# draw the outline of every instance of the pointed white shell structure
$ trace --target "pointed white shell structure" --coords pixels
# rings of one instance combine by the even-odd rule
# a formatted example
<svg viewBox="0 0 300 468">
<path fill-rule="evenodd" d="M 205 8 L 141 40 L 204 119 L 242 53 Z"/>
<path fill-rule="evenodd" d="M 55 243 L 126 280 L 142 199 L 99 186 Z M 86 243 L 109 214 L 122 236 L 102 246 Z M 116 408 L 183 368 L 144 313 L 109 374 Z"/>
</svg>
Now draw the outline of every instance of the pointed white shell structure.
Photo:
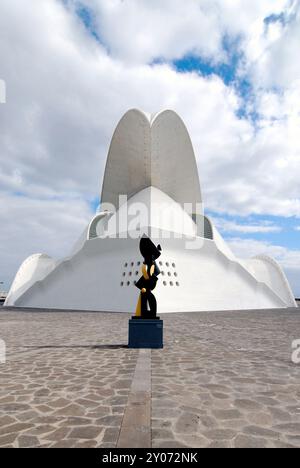
<svg viewBox="0 0 300 468">
<path fill-rule="evenodd" d="M 108 155 L 103 184 L 101 199 L 102 203 L 109 203 L 115 206 L 119 206 L 119 194 L 127 195 L 129 198 L 147 187 L 152 186 L 159 189 L 181 205 L 186 203 L 201 204 L 202 201 L 197 167 L 193 147 L 187 130 L 182 120 L 174 111 L 168 110 L 156 114 L 152 117 L 134 108 L 126 113 L 117 126 L 112 139 Z"/>
<path fill-rule="evenodd" d="M 57 262 L 45 255 L 37 254 L 30 257 L 22 264 L 11 287 L 5 306 L 54 309 L 97 310 L 133 313 L 139 293 L 134 284 L 139 277 L 142 259 L 139 252 L 139 237 L 144 233 L 150 235 L 153 241 L 162 245 L 162 254 L 159 260 L 160 275 L 156 291 L 159 313 L 220 310 L 263 309 L 297 307 L 290 286 L 282 269 L 275 261 L 266 256 L 261 256 L 248 260 L 237 259 L 210 220 L 203 215 L 201 193 L 197 167 L 191 140 L 183 122 L 175 112 L 167 110 L 151 116 L 135 109 L 127 112 L 116 127 L 109 150 L 102 188 L 101 211 L 94 216 L 71 251 L 70 255 Z M 186 204 L 193 206 L 190 213 L 184 209 Z M 135 216 L 140 209 L 142 215 Z"/>
</svg>

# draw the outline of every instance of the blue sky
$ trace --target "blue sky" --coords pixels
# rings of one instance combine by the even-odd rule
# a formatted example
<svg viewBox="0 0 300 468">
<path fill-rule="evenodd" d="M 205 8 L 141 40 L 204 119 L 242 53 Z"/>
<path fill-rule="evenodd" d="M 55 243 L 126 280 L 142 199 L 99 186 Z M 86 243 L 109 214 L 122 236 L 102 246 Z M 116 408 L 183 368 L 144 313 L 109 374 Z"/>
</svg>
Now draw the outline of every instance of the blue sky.
<svg viewBox="0 0 300 468">
<path fill-rule="evenodd" d="M 46 250 L 55 257 L 64 256 L 97 208 L 104 167 L 111 135 L 119 118 L 128 108 L 137 107 L 152 113 L 170 106 L 181 115 L 187 126 L 195 149 L 206 212 L 212 218 L 237 255 L 254 255 L 264 251 L 278 260 L 292 280 L 295 293 L 300 296 L 300 187 L 298 176 L 300 169 L 300 67 L 299 63 L 300 9 L 298 0 L 262 0 L 227 2 L 216 0 L 167 0 L 163 2 L 156 0 L 44 0 L 40 3 L 33 0 L 1 1 L 0 24 L 4 40 L 0 43 L 1 65 L 0 78 L 6 81 L 8 103 L 0 105 L 1 130 L 0 151 L 0 185 L 2 224 L 0 249 L 3 261 L 2 276 L 8 288 L 21 261 L 33 252 Z M 21 219 L 22 228 L 17 228 L 12 235 L 9 228 L 16 218 Z M 26 15 L 27 22 L 20 21 Z"/>
</svg>

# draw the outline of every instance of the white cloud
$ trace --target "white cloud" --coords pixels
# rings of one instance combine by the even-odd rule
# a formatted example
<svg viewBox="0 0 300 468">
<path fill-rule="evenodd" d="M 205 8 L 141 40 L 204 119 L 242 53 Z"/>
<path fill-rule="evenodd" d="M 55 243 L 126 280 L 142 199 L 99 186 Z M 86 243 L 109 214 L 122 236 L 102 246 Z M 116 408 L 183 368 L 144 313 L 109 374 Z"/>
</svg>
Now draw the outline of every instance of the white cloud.
<svg viewBox="0 0 300 468">
<path fill-rule="evenodd" d="M 89 205 L 80 198 L 56 199 L 43 200 L 24 197 L 19 197 L 8 195 L 2 192 L 0 200 L 1 223 L 0 238 L 0 256 L 1 260 L 0 281 L 4 281 L 4 287 L 7 289 L 20 265 L 28 256 L 34 253 L 46 253 L 56 258 L 63 257 L 69 254 L 80 233 L 84 230 L 92 215 Z"/>
<path fill-rule="evenodd" d="M 269 222 L 264 222 L 248 224 L 240 224 L 234 221 L 229 221 L 225 219 L 219 218 L 212 218 L 213 222 L 217 228 L 221 231 L 228 233 L 238 232 L 243 233 L 270 233 L 283 231 L 281 227 Z"/>
<path fill-rule="evenodd" d="M 93 26 L 113 57 L 130 63 L 148 63 L 157 58 L 172 59 L 179 58 L 186 54 L 192 53 L 215 62 L 226 59 L 226 52 L 223 46 L 224 36 L 240 37 L 244 41 L 253 36 L 257 24 L 263 24 L 263 19 L 271 14 L 278 14 L 289 4 L 289 0 L 253 0 L 249 3 L 242 0 L 191 0 L 151 0 L 96 0 L 69 0 L 69 5 L 83 5 L 90 9 L 93 19 Z"/>
<path fill-rule="evenodd" d="M 238 257 L 245 258 L 252 257 L 256 255 L 263 254 L 268 255 L 275 258 L 286 268 L 291 268 L 300 269 L 300 250 L 291 250 L 286 248 L 282 246 L 274 245 L 267 241 L 260 241 L 253 239 L 232 238 L 228 241 L 232 249 Z"/>
<path fill-rule="evenodd" d="M 251 73 L 255 86 L 259 88 L 264 87 L 271 87 L 278 86 L 287 89 L 294 80 L 299 80 L 300 76 L 300 65 L 297 59 L 299 51 L 300 29 L 300 5 L 299 0 L 292 0 L 282 9 L 283 15 L 283 20 L 272 22 L 267 25 L 261 22 L 257 22 L 256 27 L 248 37 L 245 47 L 246 59 L 246 70 Z"/>
<path fill-rule="evenodd" d="M 191 52 L 199 54 L 206 58 L 212 58 L 216 60 L 224 56 L 222 48 L 222 31 L 220 27 L 215 2 L 192 0 L 188 2 L 180 0 L 154 0 L 150 2 L 146 0 L 85 0 L 76 3 L 83 4 L 92 9 L 94 17 L 94 26 L 98 34 L 105 43 L 110 53 L 113 57 L 129 63 L 148 63 L 160 57 L 167 59 L 179 58 L 185 54 Z"/>
</svg>

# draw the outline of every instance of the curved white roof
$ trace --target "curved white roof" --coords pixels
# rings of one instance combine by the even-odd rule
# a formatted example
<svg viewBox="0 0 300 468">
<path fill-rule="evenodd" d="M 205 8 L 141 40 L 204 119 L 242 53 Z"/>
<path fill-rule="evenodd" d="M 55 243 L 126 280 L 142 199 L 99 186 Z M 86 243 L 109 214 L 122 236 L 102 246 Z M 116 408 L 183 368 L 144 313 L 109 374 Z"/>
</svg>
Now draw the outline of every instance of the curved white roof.
<svg viewBox="0 0 300 468">
<path fill-rule="evenodd" d="M 119 208 L 119 194 L 125 195 L 129 198 L 144 189 L 151 186 L 157 188 L 169 196 L 179 204 L 190 203 L 197 204 L 202 202 L 200 186 L 196 161 L 190 137 L 182 120 L 174 111 L 166 110 L 152 116 L 138 110 L 134 109 L 128 111 L 122 118 L 117 126 L 112 139 L 107 160 L 102 188 L 101 203 L 109 203 Z"/>
<path fill-rule="evenodd" d="M 55 268 L 57 262 L 52 258 L 45 254 L 38 253 L 30 256 L 22 263 L 15 277 L 5 302 L 6 307 L 13 304 L 16 299 L 27 289 L 33 284 L 38 281 L 40 281 L 47 276 L 49 272 Z"/>
</svg>

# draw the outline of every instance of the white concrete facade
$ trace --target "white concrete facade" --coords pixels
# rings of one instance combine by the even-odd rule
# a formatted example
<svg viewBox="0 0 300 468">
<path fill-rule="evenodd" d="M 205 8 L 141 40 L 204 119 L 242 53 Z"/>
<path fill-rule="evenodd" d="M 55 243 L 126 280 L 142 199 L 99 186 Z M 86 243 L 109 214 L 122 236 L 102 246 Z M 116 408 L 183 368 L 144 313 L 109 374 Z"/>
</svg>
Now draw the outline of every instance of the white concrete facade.
<svg viewBox="0 0 300 468">
<path fill-rule="evenodd" d="M 130 110 L 121 120 L 114 133 L 110 147 L 104 177 L 101 200 L 101 212 L 95 215 L 68 256 L 57 262 L 45 255 L 37 254 L 30 257 L 20 267 L 6 300 L 5 306 L 60 309 L 96 310 L 134 313 L 139 292 L 133 282 L 139 278 L 142 259 L 139 252 L 139 238 L 144 232 L 163 247 L 159 262 L 161 273 L 155 293 L 158 303 L 158 313 L 177 312 L 297 307 L 293 294 L 283 271 L 275 261 L 263 255 L 249 260 L 239 260 L 230 250 L 210 220 L 203 215 L 200 185 L 194 152 L 189 135 L 182 121 L 175 112 L 167 110 L 152 117 L 137 110 Z M 186 204 L 192 205 L 192 210 L 189 214 L 183 209 Z M 136 216 L 139 209 L 146 210 L 143 216 Z M 125 194 L 129 200 L 125 204 Z"/>
</svg>

